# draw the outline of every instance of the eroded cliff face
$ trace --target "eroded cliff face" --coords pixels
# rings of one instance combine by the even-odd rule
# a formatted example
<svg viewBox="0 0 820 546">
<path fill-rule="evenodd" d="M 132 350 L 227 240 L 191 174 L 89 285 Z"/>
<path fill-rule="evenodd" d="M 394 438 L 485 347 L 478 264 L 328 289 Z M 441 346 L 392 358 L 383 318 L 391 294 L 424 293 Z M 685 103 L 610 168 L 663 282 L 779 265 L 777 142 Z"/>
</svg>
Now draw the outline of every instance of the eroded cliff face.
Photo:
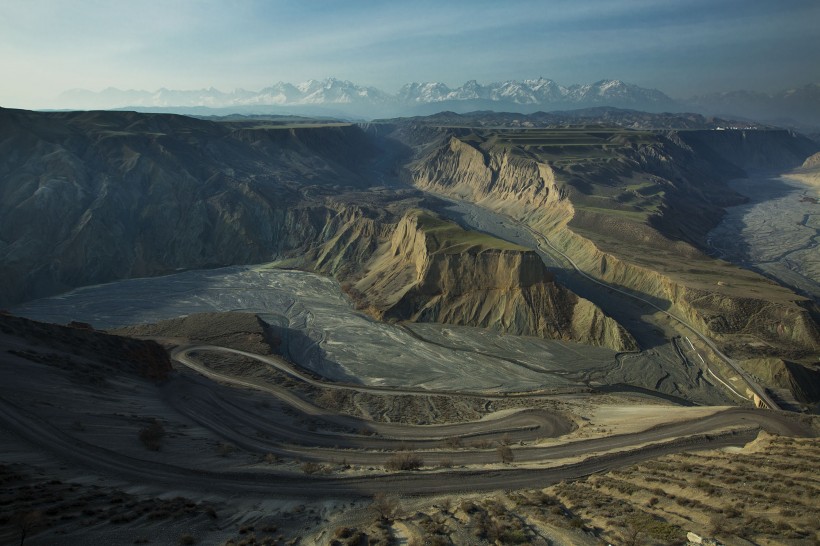
<svg viewBox="0 0 820 546">
<path fill-rule="evenodd" d="M 791 392 L 798 401 L 816 407 L 820 401 L 820 370 L 805 366 L 798 363 L 776 358 L 758 358 L 745 360 L 740 362 L 745 370 L 776 388 Z"/>
<path fill-rule="evenodd" d="M 810 309 L 813 304 L 794 294 L 784 294 L 785 290 L 772 282 L 749 272 L 740 273 L 731 265 L 721 262 L 709 273 L 712 277 L 725 279 L 710 284 L 686 285 L 687 279 L 650 267 L 646 267 L 600 250 L 591 241 L 567 229 L 551 235 L 552 243 L 571 256 L 581 269 L 610 284 L 627 290 L 639 297 L 652 299 L 664 309 L 682 319 L 703 333 L 742 353 L 787 355 L 793 357 L 820 349 L 820 332 Z M 695 255 L 687 262 L 697 275 L 697 265 L 709 257 Z M 720 292 L 724 282 L 732 289 L 731 293 Z M 773 301 L 765 297 L 766 291 L 777 298 Z M 675 244 L 670 242 L 670 248 L 674 250 Z"/>
<path fill-rule="evenodd" d="M 548 165 L 512 152 L 508 147 L 479 148 L 454 137 L 409 166 L 408 173 L 412 182 L 422 189 L 471 201 L 524 222 L 535 231 L 546 236 L 554 246 L 569 256 L 584 271 L 608 283 L 654 301 L 707 334 L 736 347 L 750 350 L 783 354 L 803 353 L 820 350 L 820 332 L 808 309 L 800 303 L 803 299 L 752 273 L 712 259 L 685 241 L 671 241 L 647 222 L 625 221 L 614 215 L 603 215 L 587 209 L 578 215 L 555 170 Z M 677 184 L 691 185 L 693 181 L 682 179 L 687 173 L 700 172 L 701 166 L 687 168 L 670 166 L 674 161 L 683 162 L 686 150 L 678 148 L 666 153 L 662 142 L 629 152 L 627 160 L 648 169 L 655 162 L 661 174 L 680 179 Z M 764 349 L 747 343 L 751 339 L 763 342 Z M 649 154 L 640 161 L 633 156 Z M 732 173 L 732 168 L 723 166 L 725 172 Z M 700 282 L 707 272 L 707 282 Z"/>
<path fill-rule="evenodd" d="M 186 268 L 201 268 L 270 261 L 322 238 L 327 225 L 339 211 L 332 199 L 343 192 L 367 187 L 366 167 L 377 153 L 370 139 L 356 126 L 297 129 L 281 129 L 245 124 L 215 123 L 180 116 L 109 112 L 40 113 L 0 109 L 0 278 L 0 306 L 52 294 L 74 287 L 124 278 L 155 275 Z"/>
<path fill-rule="evenodd" d="M 708 150 L 725 160 L 743 169 L 790 169 L 800 166 L 808 156 L 818 151 L 817 144 L 797 133 L 785 130 L 732 130 L 722 131 L 700 130 L 673 132 L 675 136 L 702 154 Z"/>
<path fill-rule="evenodd" d="M 131 375 L 155 382 L 167 379 L 173 371 L 171 360 L 163 347 L 154 341 L 128 338 L 96 331 L 89 325 L 76 323 L 66 326 L 39 322 L 0 313 L 0 331 L 7 337 L 4 341 L 9 351 L 26 359 L 65 369 L 81 382 L 102 385 L 111 379 L 123 375 Z"/>
<path fill-rule="evenodd" d="M 525 218 L 548 225 L 569 221 L 572 215 L 572 207 L 556 183 L 554 171 L 549 165 L 534 161 L 512 148 L 505 148 L 486 152 L 453 136 L 428 155 L 411 164 L 409 170 L 411 183 L 422 189 L 470 201 L 518 218 Z"/>
<path fill-rule="evenodd" d="M 556 283 L 536 252 L 482 235 L 463 231 L 455 225 L 440 221 L 423 212 L 413 211 L 403 217 L 390 237 L 367 263 L 364 276 L 354 284 L 355 293 L 364 301 L 371 313 L 380 318 L 454 324 L 491 328 L 508 333 L 574 341 L 610 348 L 619 351 L 636 349 L 636 342 L 619 324 L 590 302 L 579 297 Z"/>
</svg>

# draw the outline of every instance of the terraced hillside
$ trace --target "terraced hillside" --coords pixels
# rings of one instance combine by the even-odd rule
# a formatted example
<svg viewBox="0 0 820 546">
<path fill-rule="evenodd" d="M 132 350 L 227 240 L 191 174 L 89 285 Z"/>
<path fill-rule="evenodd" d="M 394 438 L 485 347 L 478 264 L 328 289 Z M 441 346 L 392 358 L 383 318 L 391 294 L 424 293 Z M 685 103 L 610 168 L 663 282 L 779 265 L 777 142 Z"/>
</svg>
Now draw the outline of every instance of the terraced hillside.
<svg viewBox="0 0 820 546">
<path fill-rule="evenodd" d="M 745 135 L 692 131 L 654 133 L 617 128 L 527 129 L 439 129 L 398 126 L 395 136 L 416 147 L 416 158 L 408 167 L 408 181 L 426 191 L 471 203 L 522 224 L 537 237 L 541 237 L 555 268 L 575 269 L 652 305 L 656 310 L 674 315 L 675 322 L 665 336 L 697 333 L 718 341 L 722 352 L 740 360 L 765 356 L 778 357 L 812 366 L 820 349 L 817 304 L 755 273 L 706 255 L 706 234 L 722 217 L 723 207 L 743 201 L 725 182 L 744 173 L 741 167 L 758 166 L 764 161 L 775 167 L 794 164 L 801 155 L 812 153 L 814 143 L 785 131 L 745 131 Z M 560 279 L 575 291 L 595 301 L 616 318 L 618 303 L 597 299 L 566 276 Z M 479 227 L 498 234 L 498 223 L 485 222 Z M 729 361 L 711 348 L 716 363 Z M 422 145 L 420 135 L 426 135 L 428 143 Z"/>
</svg>

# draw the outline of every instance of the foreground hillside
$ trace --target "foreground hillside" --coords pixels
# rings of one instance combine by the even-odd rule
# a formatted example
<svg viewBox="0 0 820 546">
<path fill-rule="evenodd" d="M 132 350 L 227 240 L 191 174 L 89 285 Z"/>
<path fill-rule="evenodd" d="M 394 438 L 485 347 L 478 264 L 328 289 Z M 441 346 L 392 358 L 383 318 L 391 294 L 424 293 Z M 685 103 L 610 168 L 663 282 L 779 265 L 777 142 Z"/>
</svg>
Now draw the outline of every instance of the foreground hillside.
<svg viewBox="0 0 820 546">
<path fill-rule="evenodd" d="M 3 451 L 0 460 L 0 542 L 28 544 L 234 543 L 297 544 L 360 543 L 365 535 L 386 544 L 412 539 L 445 544 L 523 543 L 580 544 L 617 540 L 633 529 L 658 543 L 658 536 L 679 538 L 683 529 L 703 532 L 716 490 L 731 495 L 734 508 L 721 507 L 727 520 L 713 533 L 719 536 L 813 539 L 801 511 L 784 512 L 781 489 L 760 487 L 775 472 L 795 482 L 793 504 L 812 508 L 813 467 L 793 457 L 811 451 L 816 433 L 810 418 L 782 412 L 724 407 L 684 407 L 639 397 L 589 393 L 548 397 L 543 394 L 446 392 L 323 381 L 274 355 L 275 343 L 257 317 L 237 313 L 201 316 L 128 330 L 163 337 L 171 357 L 154 341 L 140 341 L 89 330 L 87 324 L 62 327 L 0 314 L 0 427 Z M 727 452 L 701 454 L 702 450 L 744 446 L 763 430 L 779 435 L 765 451 L 729 462 Z M 737 485 L 740 478 L 766 498 L 766 508 L 752 504 L 756 494 Z M 409 415 L 430 419 L 425 426 L 398 421 Z M 634 496 L 619 491 L 628 475 Z M 698 453 L 654 462 L 658 457 L 694 451 Z M 643 507 L 648 492 L 659 499 Z M 609 513 L 613 505 L 626 517 Z"/>
</svg>

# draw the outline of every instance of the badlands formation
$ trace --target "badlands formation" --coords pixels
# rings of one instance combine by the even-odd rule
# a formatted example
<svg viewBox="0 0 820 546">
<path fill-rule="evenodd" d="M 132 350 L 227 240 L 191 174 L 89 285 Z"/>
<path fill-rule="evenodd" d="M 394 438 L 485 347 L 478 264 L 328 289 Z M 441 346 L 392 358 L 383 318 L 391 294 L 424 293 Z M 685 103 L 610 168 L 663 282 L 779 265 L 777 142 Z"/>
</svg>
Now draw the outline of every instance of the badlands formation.
<svg viewBox="0 0 820 546">
<path fill-rule="evenodd" d="M 808 208 L 802 229 L 811 229 L 817 144 L 789 131 L 690 129 L 686 116 L 644 114 L 559 125 L 530 117 L 438 116 L 361 124 L 297 124 L 271 117 L 216 120 L 127 112 L 39 113 L 2 109 L 0 113 L 0 295 L 3 354 L 0 426 L 4 432 L 2 541 L 69 544 L 141 542 L 279 544 L 506 544 L 685 543 L 688 532 L 717 538 L 728 544 L 813 543 L 818 484 L 812 475 L 820 394 L 820 330 L 812 234 L 806 233 L 788 264 L 770 255 L 764 245 L 786 246 L 791 230 L 777 230 L 764 239 L 737 221 L 773 213 L 752 190 L 764 170 L 803 186 L 779 197 Z M 774 472 L 792 482 L 793 496 L 770 485 Z M 755 506 L 740 480 L 766 495 L 767 506 Z M 732 507 L 718 502 L 718 490 L 731 492 Z"/>
</svg>

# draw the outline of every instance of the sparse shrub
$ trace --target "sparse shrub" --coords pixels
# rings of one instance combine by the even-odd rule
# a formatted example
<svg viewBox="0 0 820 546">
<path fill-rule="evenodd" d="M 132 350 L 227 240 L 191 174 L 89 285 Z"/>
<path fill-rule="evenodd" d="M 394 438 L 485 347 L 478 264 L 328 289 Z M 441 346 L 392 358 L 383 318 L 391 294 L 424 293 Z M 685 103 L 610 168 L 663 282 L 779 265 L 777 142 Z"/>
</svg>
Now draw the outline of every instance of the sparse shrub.
<svg viewBox="0 0 820 546">
<path fill-rule="evenodd" d="M 301 465 L 301 469 L 305 474 L 312 475 L 321 472 L 323 469 L 323 465 L 315 462 L 306 462 Z"/>
<path fill-rule="evenodd" d="M 274 464 L 280 461 L 279 457 L 276 454 L 272 453 L 267 453 L 264 457 L 264 462 L 268 464 Z"/>
<path fill-rule="evenodd" d="M 512 463 L 514 459 L 513 451 L 509 446 L 505 445 L 503 446 L 499 446 L 497 450 L 500 459 L 502 463 L 507 464 Z"/>
<path fill-rule="evenodd" d="M 441 509 L 443 513 L 449 513 L 452 509 L 452 499 L 448 497 L 446 497 L 441 501 L 440 506 Z"/>
<path fill-rule="evenodd" d="M 352 537 L 355 531 L 355 530 L 349 527 L 344 526 L 337 528 L 334 532 L 334 538 L 339 539 L 346 539 Z"/>
<path fill-rule="evenodd" d="M 184 534 L 179 537 L 178 544 L 181 546 L 188 546 L 196 544 L 196 539 L 192 535 L 188 534 Z"/>
<path fill-rule="evenodd" d="M 536 499 L 540 504 L 546 506 L 550 506 L 558 504 L 558 499 L 551 495 L 543 491 L 540 491 L 537 496 Z"/>
<path fill-rule="evenodd" d="M 453 464 L 453 463 L 452 459 L 448 458 L 444 458 L 446 459 L 441 460 L 440 465 L 443 468 L 452 468 Z"/>
<path fill-rule="evenodd" d="M 524 544 L 530 542 L 525 532 L 521 528 L 516 530 L 509 530 L 502 533 L 500 539 L 503 544 Z"/>
<path fill-rule="evenodd" d="M 19 512 L 14 516 L 18 529 L 19 527 L 21 537 L 20 544 L 23 545 L 27 534 L 35 530 L 43 524 L 44 520 L 43 513 L 36 509 L 35 511 Z"/>
<path fill-rule="evenodd" d="M 462 502 L 460 506 L 461 510 L 468 514 L 473 514 L 479 510 L 478 506 L 472 501 L 468 500 Z"/>
<path fill-rule="evenodd" d="M 453 449 L 455 449 L 463 447 L 463 441 L 461 437 L 460 437 L 454 436 L 456 437 L 449 437 L 446 441 L 447 446 Z"/>
<path fill-rule="evenodd" d="M 379 492 L 373 495 L 373 507 L 383 521 L 389 521 L 393 519 L 399 510 L 399 503 L 397 499 L 382 492 Z"/>
<path fill-rule="evenodd" d="M 710 526 L 709 531 L 711 535 L 715 536 L 723 534 L 728 531 L 729 525 L 726 517 L 722 515 L 713 516 L 710 520 Z"/>
<path fill-rule="evenodd" d="M 626 524 L 630 540 L 626 543 L 634 543 L 631 539 L 637 540 L 639 534 L 645 534 L 658 540 L 662 540 L 664 544 L 677 544 L 683 539 L 684 535 L 680 528 L 663 520 L 646 513 L 638 512 L 627 517 Z"/>
<path fill-rule="evenodd" d="M 413 470 L 417 470 L 423 466 L 423 459 L 418 455 L 406 452 L 401 452 L 393 455 L 388 459 L 385 465 L 385 469 L 390 471 Z"/>
<path fill-rule="evenodd" d="M 220 442 L 217 446 L 217 452 L 221 457 L 226 457 L 234 453 L 237 449 L 235 445 L 231 443 L 224 443 Z"/>
<path fill-rule="evenodd" d="M 147 449 L 154 451 L 159 451 L 161 446 L 161 441 L 166 433 L 162 423 L 158 420 L 154 420 L 150 425 L 140 430 L 139 435 L 140 440 Z"/>
</svg>

